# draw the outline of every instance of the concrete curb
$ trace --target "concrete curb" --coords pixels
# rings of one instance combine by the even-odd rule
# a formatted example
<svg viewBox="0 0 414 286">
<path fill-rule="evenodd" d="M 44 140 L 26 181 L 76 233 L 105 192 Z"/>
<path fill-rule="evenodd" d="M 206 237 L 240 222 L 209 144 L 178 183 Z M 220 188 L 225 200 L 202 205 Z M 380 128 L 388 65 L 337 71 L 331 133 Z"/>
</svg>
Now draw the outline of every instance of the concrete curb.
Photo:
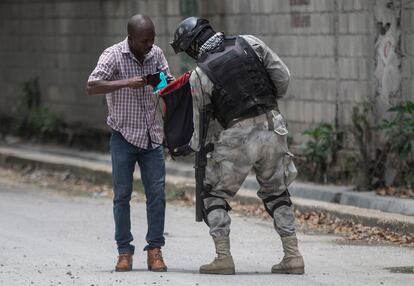
<svg viewBox="0 0 414 286">
<path fill-rule="evenodd" d="M 402 214 L 403 215 L 414 216 L 414 200 L 391 197 L 383 197 L 379 196 L 374 192 L 354 192 L 352 186 L 320 185 L 309 183 L 294 182 L 289 188 L 289 191 L 293 197 L 298 197 L 311 200 L 320 201 L 342 205 L 348 205 L 367 209 L 378 210 L 385 212 Z M 176 176 L 191 178 L 194 178 L 194 169 L 186 164 L 182 164 L 174 162 L 169 164 L 167 163 L 167 172 Z M 259 185 L 256 180 L 255 176 L 249 175 L 246 179 L 241 188 L 248 190 L 254 195 L 259 188 Z"/>
<path fill-rule="evenodd" d="M 17 148 L 0 146 L 0 165 L 16 164 L 23 165 L 32 164 L 39 167 L 54 170 L 65 170 L 70 171 L 79 176 L 98 182 L 111 182 L 111 167 L 109 159 L 105 155 L 98 159 L 94 156 L 88 158 L 71 154 L 54 154 L 40 151 L 42 150 L 29 150 L 22 148 Z M 307 184 L 296 183 L 290 189 L 293 196 L 292 199 L 297 209 L 304 212 L 312 211 L 321 212 L 326 212 L 335 217 L 346 219 L 369 226 L 377 226 L 389 229 L 396 232 L 414 235 L 414 217 L 398 214 L 390 213 L 334 203 L 295 197 L 295 193 L 306 192 L 311 192 L 313 188 L 312 184 L 306 185 Z M 167 175 L 166 180 L 168 185 L 174 185 L 178 183 L 185 184 L 192 189 L 194 186 L 194 170 L 186 164 L 174 162 L 167 162 Z M 250 177 L 243 186 L 235 199 L 243 203 L 248 203 L 263 204 L 252 190 L 252 183 Z M 346 193 L 348 189 L 335 186 L 332 188 L 328 186 L 323 186 L 323 190 L 318 195 L 334 202 L 338 201 L 338 192 Z M 135 172 L 135 179 L 140 180 L 139 172 Z"/>
<path fill-rule="evenodd" d="M 338 204 L 295 197 L 291 198 L 295 208 L 302 212 L 324 212 L 329 214 L 333 217 L 346 220 L 350 220 L 358 224 L 374 227 L 379 227 L 399 233 L 407 234 L 413 236 L 414 234 L 414 217 L 398 214 L 388 213 L 377 210 L 366 209 L 347 205 L 338 205 Z M 263 202 L 256 197 L 252 196 L 250 191 L 246 190 L 240 190 L 240 194 L 235 198 L 241 203 L 253 203 L 260 204 Z"/>
</svg>

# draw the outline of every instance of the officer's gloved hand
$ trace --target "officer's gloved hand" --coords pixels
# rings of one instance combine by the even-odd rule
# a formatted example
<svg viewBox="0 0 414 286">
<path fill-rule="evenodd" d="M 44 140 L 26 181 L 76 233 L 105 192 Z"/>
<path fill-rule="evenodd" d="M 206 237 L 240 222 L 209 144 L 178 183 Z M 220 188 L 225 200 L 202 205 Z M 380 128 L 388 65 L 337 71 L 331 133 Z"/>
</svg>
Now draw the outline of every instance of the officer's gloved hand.
<svg viewBox="0 0 414 286">
<path fill-rule="evenodd" d="M 194 152 L 189 145 L 190 144 L 186 144 L 182 146 L 180 146 L 178 147 L 173 150 L 172 155 L 175 156 L 185 156 L 189 155 Z"/>
</svg>

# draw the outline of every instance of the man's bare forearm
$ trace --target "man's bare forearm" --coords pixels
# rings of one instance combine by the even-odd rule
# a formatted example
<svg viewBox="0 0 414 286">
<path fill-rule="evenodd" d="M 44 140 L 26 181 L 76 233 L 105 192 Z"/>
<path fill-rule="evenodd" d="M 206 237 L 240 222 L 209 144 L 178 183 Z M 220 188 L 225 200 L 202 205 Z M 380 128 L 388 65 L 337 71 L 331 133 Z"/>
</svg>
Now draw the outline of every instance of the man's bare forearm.
<svg viewBox="0 0 414 286">
<path fill-rule="evenodd" d="M 92 81 L 87 83 L 87 91 L 88 95 L 93 95 L 110 93 L 120 89 L 123 88 L 128 87 L 128 80 L 121 80 L 109 81 L 103 80 L 100 80 L 96 81 Z"/>
</svg>

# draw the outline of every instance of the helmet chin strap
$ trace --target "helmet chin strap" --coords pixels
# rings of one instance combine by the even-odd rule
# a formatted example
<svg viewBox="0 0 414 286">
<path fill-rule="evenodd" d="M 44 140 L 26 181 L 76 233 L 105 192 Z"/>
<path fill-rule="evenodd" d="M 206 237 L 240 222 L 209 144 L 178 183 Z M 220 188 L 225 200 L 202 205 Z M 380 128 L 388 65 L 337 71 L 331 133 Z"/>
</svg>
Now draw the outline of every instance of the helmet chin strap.
<svg viewBox="0 0 414 286">
<path fill-rule="evenodd" d="M 197 60 L 198 56 L 198 52 L 199 48 L 196 42 L 193 42 L 189 48 L 184 52 L 192 58 L 196 60 Z"/>
<path fill-rule="evenodd" d="M 198 47 L 200 47 L 210 38 L 216 33 L 213 29 L 209 28 L 207 28 L 198 35 L 195 40 L 198 42 Z"/>
<path fill-rule="evenodd" d="M 209 28 L 208 28 L 199 33 L 199 34 L 193 41 L 189 48 L 185 52 L 191 57 L 195 59 L 197 59 L 198 58 L 199 48 L 211 37 L 216 33 L 213 29 Z"/>
</svg>

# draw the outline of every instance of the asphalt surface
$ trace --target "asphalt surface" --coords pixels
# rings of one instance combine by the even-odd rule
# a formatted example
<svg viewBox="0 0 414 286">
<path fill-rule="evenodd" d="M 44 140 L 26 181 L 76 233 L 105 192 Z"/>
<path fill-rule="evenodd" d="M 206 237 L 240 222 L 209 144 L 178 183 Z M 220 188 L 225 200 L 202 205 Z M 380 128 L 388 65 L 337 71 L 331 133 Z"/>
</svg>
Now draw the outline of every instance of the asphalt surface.
<svg viewBox="0 0 414 286">
<path fill-rule="evenodd" d="M 117 273 L 113 271 L 117 255 L 113 237 L 113 224 L 111 200 L 106 198 L 76 197 L 54 190 L 44 189 L 14 182 L 0 177 L 0 285 L 181 285 L 383 285 L 413 285 L 414 274 L 393 273 L 385 268 L 414 265 L 414 249 L 394 246 L 377 246 L 339 244 L 336 236 L 310 235 L 299 234 L 300 248 L 306 261 L 306 274 L 302 276 L 278 275 L 270 274 L 270 267 L 282 257 L 280 241 L 270 222 L 232 214 L 232 231 L 231 235 L 232 251 L 236 266 L 236 276 L 198 275 L 198 266 L 213 259 L 213 245 L 206 226 L 202 223 L 195 223 L 193 209 L 170 203 L 167 207 L 166 232 L 167 245 L 162 251 L 169 269 L 168 273 L 154 273 L 146 270 L 146 253 L 141 251 L 145 243 L 144 239 L 146 227 L 145 206 L 142 201 L 133 201 L 132 206 L 132 218 L 136 249 L 133 271 L 126 273 Z"/>
<path fill-rule="evenodd" d="M 348 220 L 368 226 L 381 227 L 399 233 L 414 235 L 414 216 L 406 214 L 414 214 L 414 200 L 389 197 L 381 197 L 372 192 L 367 193 L 350 191 L 349 187 L 344 186 L 322 185 L 307 183 L 294 182 L 289 188 L 295 208 L 303 212 L 325 212 L 335 217 Z M 5 144 L 0 139 L 0 165 L 19 166 L 26 168 L 30 166 L 73 173 L 81 177 L 87 177 L 91 180 L 104 180 L 108 182 L 112 179 L 110 158 L 108 154 L 102 154 L 89 151 L 83 151 L 66 148 L 59 146 L 35 145 L 23 143 L 15 144 Z M 188 162 L 176 161 L 166 159 L 166 166 L 167 172 L 166 181 L 168 185 L 185 185 L 194 189 L 194 167 Z M 256 194 L 258 187 L 254 174 L 247 177 L 235 200 L 263 204 Z M 140 172 L 135 172 L 134 177 L 139 180 Z M 351 205 L 344 205 L 343 203 L 352 201 Z"/>
</svg>

